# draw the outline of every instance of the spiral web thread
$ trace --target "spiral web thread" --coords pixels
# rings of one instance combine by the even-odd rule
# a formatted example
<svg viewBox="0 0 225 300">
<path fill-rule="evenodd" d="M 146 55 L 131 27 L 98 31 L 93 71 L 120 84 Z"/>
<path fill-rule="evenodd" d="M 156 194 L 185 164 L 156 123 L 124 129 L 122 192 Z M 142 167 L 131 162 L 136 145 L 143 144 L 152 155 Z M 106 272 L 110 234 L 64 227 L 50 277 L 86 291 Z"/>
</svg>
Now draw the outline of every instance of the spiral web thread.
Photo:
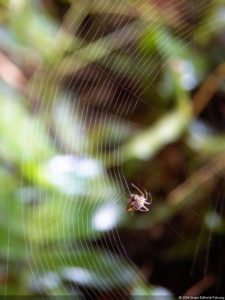
<svg viewBox="0 0 225 300">
<path fill-rule="evenodd" d="M 85 149 L 85 140 L 83 133 L 88 134 L 91 128 L 96 132 L 95 139 L 97 142 L 97 152 L 91 145 L 88 150 L 82 150 L 80 156 L 93 158 L 97 155 L 100 160 L 104 157 L 107 146 L 101 139 L 100 132 L 96 129 L 100 121 L 101 128 L 105 128 L 105 135 L 111 138 L 109 128 L 120 137 L 118 119 L 128 117 L 135 113 L 135 109 L 140 101 L 144 103 L 154 109 L 154 107 L 142 99 L 145 91 L 142 87 L 134 86 L 136 102 L 133 106 L 125 96 L 118 95 L 118 100 L 112 103 L 115 98 L 115 91 L 110 102 L 104 100 L 104 96 L 103 89 L 110 88 L 110 80 L 107 87 L 102 86 L 97 95 L 97 99 L 100 94 L 102 98 L 97 100 L 101 102 L 101 111 L 96 114 L 93 104 L 85 103 L 81 98 L 73 93 L 73 85 L 75 80 L 72 76 L 66 87 L 67 94 L 62 103 L 63 107 L 78 113 L 80 122 L 82 125 L 79 135 L 71 143 L 73 149 Z M 89 253 L 93 248 L 91 240 L 81 240 L 78 245 L 67 238 L 68 233 L 71 229 L 66 226 L 62 228 L 57 226 L 58 234 L 58 238 L 56 242 L 53 231 L 52 237 L 38 241 L 57 256 L 62 266 L 67 266 L 67 260 L 71 258 L 71 248 L 74 253 L 84 250 L 87 259 Z M 98 175 L 97 185 L 101 186 L 103 191 L 102 198 L 107 199 L 105 206 L 120 199 L 128 198 L 130 193 L 129 186 L 122 168 L 118 168 L 115 172 L 109 172 L 109 175 L 101 174 Z M 125 247 L 120 239 L 119 233 L 115 227 L 113 232 L 98 233 L 95 237 L 96 241 L 100 237 L 100 243 L 94 248 L 101 251 L 101 246 L 111 249 L 108 260 L 109 264 L 117 260 L 117 256 L 125 258 L 128 269 L 131 267 L 137 270 L 137 282 L 144 282 L 145 278 L 140 273 L 127 254 Z M 53 67 L 44 69 L 48 76 L 43 73 L 43 80 L 41 70 L 36 77 L 40 82 L 40 88 L 38 94 L 35 88 L 31 91 L 31 96 L 41 100 L 45 90 L 49 89 L 52 80 L 55 80 L 56 84 L 50 91 L 49 96 L 49 101 L 43 101 L 39 111 L 45 111 L 46 115 L 51 114 L 51 110 L 56 102 L 59 95 L 58 91 L 61 73 L 57 69 L 58 63 Z M 53 273 L 57 274 L 57 268 L 54 268 L 54 262 L 49 261 L 49 258 L 44 256 L 39 260 L 39 266 L 35 263 L 39 248 L 29 237 L 25 236 L 29 259 L 33 260 L 30 266 L 34 278 L 42 278 L 46 270 L 46 266 Z M 90 202 L 86 201 L 86 195 L 91 195 L 93 186 L 89 180 L 86 184 L 86 190 L 84 195 L 80 194 L 77 201 L 73 201 L 74 195 L 67 197 L 62 211 L 56 212 L 60 217 L 66 220 L 68 211 L 73 211 L 75 216 L 77 211 L 81 214 L 91 209 Z M 127 53 L 133 52 L 133 58 L 137 57 L 139 61 L 145 63 L 147 58 L 152 58 L 139 49 L 133 50 L 135 40 L 127 44 L 125 40 L 130 38 L 124 34 L 123 39 L 127 48 L 122 50 Z M 117 2 L 111 3 L 112 11 L 122 11 L 131 5 L 139 8 L 144 7 L 144 1 L 131 2 L 123 1 Z M 110 164 L 120 166 L 123 159 L 123 153 L 117 150 L 118 145 L 115 142 L 113 149 L 116 154 L 112 156 Z M 109 75 L 101 65 L 110 66 L 115 63 L 107 56 L 102 58 L 101 63 L 95 63 L 95 67 L 107 77 Z M 93 288 L 92 294 L 97 296 L 97 292 L 103 293 L 107 291 L 108 295 L 113 297 L 104 285 L 100 278 L 94 290 Z M 65 20 L 67 30 L 72 32 L 82 22 L 83 18 L 78 19 L 77 24 L 71 21 L 66 15 Z M 135 73 L 130 76 L 126 76 L 126 81 L 123 76 L 115 81 L 115 85 L 126 85 L 127 81 L 137 79 Z M 108 267 L 100 263 L 90 261 L 90 270 L 97 273 L 100 269 Z M 122 275 L 115 270 L 110 276 L 112 284 L 117 281 L 123 281 Z M 151 65 L 152 71 L 149 75 L 149 82 L 152 82 L 159 72 L 156 65 Z M 167 62 L 167 57 L 165 57 L 165 50 L 167 46 L 167 41 L 162 40 L 162 48 L 158 51 L 163 60 Z M 176 31 L 177 35 L 181 33 L 187 38 L 192 34 L 192 28 L 184 32 L 182 25 Z M 63 193 L 56 197 L 52 192 L 52 199 L 43 199 L 43 201 L 51 201 L 54 207 L 54 201 L 62 201 L 63 197 Z M 103 10 L 108 8 L 108 1 L 102 0 L 97 3 L 93 2 Z M 24 222 L 25 223 L 27 216 L 32 217 L 32 213 L 37 214 L 37 211 L 30 210 L 23 214 Z M 156 16 L 151 23 L 152 28 L 161 30 L 158 23 Z M 129 294 L 129 286 L 119 291 L 122 298 Z M 53 145 L 56 149 L 61 146 L 56 133 Z M 114 194 L 108 194 L 108 187 L 111 183 L 113 181 L 114 189 Z M 185 1 L 179 1 L 179 8 L 185 10 L 186 6 Z M 82 221 L 78 226 L 82 236 L 85 225 Z M 92 72 L 87 72 L 87 76 L 93 80 L 98 80 Z M 71 150 L 64 147 L 61 154 L 71 154 Z M 67 294 L 65 287 L 60 282 L 60 292 Z M 69 285 L 72 291 L 76 286 L 79 291 L 79 286 L 74 282 Z M 177 1 L 171 1 L 170 6 L 176 10 Z M 57 133 L 61 125 L 59 120 L 58 124 L 54 128 L 54 132 Z M 52 129 L 50 124 L 48 130 L 48 135 L 52 137 Z M 75 184 L 82 189 L 82 183 L 78 179 Z M 148 20 L 148 12 L 142 14 L 143 19 Z M 48 228 L 48 220 L 46 217 L 45 224 L 41 228 Z M 38 146 L 39 138 L 34 138 L 33 143 Z M 139 29 L 137 28 L 133 35 L 139 36 Z M 91 297 L 90 290 L 86 289 L 86 294 Z M 116 21 L 116 16 L 112 14 L 110 18 Z M 47 286 L 45 290 L 41 290 L 40 294 L 47 292 Z M 38 130 L 34 123 L 33 130 L 34 132 Z M 39 162 L 33 161 L 33 168 Z M 203 6 L 198 8 L 203 10 L 207 7 Z M 120 26 L 118 31 L 124 32 Z M 123 68 L 118 72 L 123 74 Z M 90 144 L 96 144 L 92 139 Z M 59 65 L 63 56 L 59 58 Z M 122 211 L 124 205 L 119 206 Z M 90 4 L 87 0 L 86 7 Z M 63 68 L 66 74 L 67 69 Z M 48 214 L 51 216 L 51 209 Z M 109 116 L 114 116 L 110 119 L 109 120 Z M 85 83 L 86 76 L 83 80 Z"/>
</svg>

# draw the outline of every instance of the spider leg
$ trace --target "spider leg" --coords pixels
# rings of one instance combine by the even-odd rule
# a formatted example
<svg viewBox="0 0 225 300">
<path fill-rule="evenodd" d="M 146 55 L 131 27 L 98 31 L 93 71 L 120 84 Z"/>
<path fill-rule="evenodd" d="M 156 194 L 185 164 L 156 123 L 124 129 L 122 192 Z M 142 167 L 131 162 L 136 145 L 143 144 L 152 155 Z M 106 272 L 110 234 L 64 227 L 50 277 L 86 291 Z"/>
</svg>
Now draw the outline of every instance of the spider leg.
<svg viewBox="0 0 225 300">
<path fill-rule="evenodd" d="M 151 193 L 149 193 L 150 199 L 150 205 L 152 202 L 152 198 Z"/>
<path fill-rule="evenodd" d="M 142 208 L 138 210 L 145 212 L 149 211 L 150 210 L 146 207 L 142 207 Z"/>
<path fill-rule="evenodd" d="M 146 197 L 147 201 L 148 199 L 148 192 L 144 189 Z"/>
<path fill-rule="evenodd" d="M 147 202 L 144 203 L 150 205 L 152 203 L 150 202 L 145 201 Z"/>
<path fill-rule="evenodd" d="M 131 184 L 136 190 L 140 192 L 142 196 L 144 196 L 143 192 L 135 185 L 132 183 Z"/>
<path fill-rule="evenodd" d="M 146 211 L 144 210 L 141 208 L 135 210 L 140 211 Z"/>
<path fill-rule="evenodd" d="M 147 207 L 143 206 L 138 209 L 140 211 L 148 211 L 149 209 Z"/>
<path fill-rule="evenodd" d="M 125 209 L 126 212 L 130 212 L 133 211 L 133 208 L 129 208 Z"/>
</svg>

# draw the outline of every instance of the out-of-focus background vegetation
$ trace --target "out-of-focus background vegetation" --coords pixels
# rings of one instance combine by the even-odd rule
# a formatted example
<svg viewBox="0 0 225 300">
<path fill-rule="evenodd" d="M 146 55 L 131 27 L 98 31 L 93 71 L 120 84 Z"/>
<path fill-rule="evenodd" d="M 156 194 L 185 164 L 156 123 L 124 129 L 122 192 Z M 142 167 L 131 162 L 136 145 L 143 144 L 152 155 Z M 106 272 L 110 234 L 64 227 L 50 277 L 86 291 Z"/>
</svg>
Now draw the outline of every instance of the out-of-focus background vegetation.
<svg viewBox="0 0 225 300">
<path fill-rule="evenodd" d="M 223 0 L 135 0 L 72 0 L 0 0 L 0 7 L 0 260 L 0 295 L 31 295 L 46 297 L 61 295 L 89 299 L 135 299 L 140 295 L 167 295 L 168 300 L 180 295 L 224 295 L 225 245 L 224 190 L 225 152 L 225 6 Z M 126 207 L 130 193 L 134 192 L 131 183 L 151 192 L 153 200 L 149 213 L 126 213 Z"/>
</svg>

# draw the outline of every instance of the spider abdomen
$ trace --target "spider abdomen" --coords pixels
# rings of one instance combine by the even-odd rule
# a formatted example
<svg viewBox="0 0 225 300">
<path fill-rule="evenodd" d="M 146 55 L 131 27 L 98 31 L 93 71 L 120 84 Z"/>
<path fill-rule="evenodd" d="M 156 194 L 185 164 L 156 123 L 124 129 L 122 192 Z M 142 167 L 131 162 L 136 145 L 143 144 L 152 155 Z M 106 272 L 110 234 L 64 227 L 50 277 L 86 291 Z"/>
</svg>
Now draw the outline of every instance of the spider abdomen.
<svg viewBox="0 0 225 300">
<path fill-rule="evenodd" d="M 143 207 L 146 201 L 146 199 L 142 196 L 135 195 L 134 197 L 135 201 L 135 205 L 136 209 L 139 209 Z"/>
</svg>

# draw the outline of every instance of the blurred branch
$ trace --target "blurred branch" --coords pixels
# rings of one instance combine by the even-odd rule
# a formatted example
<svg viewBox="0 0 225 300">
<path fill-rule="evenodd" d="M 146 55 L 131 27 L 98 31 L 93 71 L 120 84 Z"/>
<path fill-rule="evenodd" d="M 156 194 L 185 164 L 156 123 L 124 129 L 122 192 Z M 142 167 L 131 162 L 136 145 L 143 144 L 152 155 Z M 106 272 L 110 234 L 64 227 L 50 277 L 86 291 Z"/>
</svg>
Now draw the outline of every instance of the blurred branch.
<svg viewBox="0 0 225 300">
<path fill-rule="evenodd" d="M 211 274 L 207 274 L 209 275 L 204 276 L 201 280 L 187 290 L 184 294 L 184 296 L 198 296 L 200 295 L 209 288 L 213 285 L 214 285 L 216 280 L 214 276 Z"/>
<path fill-rule="evenodd" d="M 213 74 L 211 74 L 193 98 L 193 104 L 191 105 L 186 92 L 182 90 L 178 81 L 176 86 L 177 100 L 178 98 L 177 109 L 162 118 L 153 126 L 147 129 L 143 132 L 135 136 L 123 146 L 120 150 L 123 154 L 122 161 L 118 162 L 120 164 L 124 161 L 135 158 L 142 159 L 148 159 L 154 155 L 161 147 L 177 139 L 188 125 L 193 116 L 191 112 L 192 109 L 194 115 L 199 114 L 205 107 L 224 79 L 225 73 L 225 62 L 217 68 Z M 111 161 L 115 162 L 112 158 L 118 155 L 116 151 L 107 155 L 106 164 L 111 164 Z M 178 75 L 175 71 L 174 75 Z M 179 77 L 176 78 L 179 82 Z"/>
<path fill-rule="evenodd" d="M 157 4 L 157 1 L 150 0 L 146 1 L 144 0 L 140 0 L 142 1 L 138 1 L 137 8 L 138 11 L 142 19 L 146 20 L 148 23 L 152 22 L 151 26 L 157 27 L 161 25 L 172 26 L 170 27 L 178 28 L 184 30 L 184 25 L 185 19 L 184 15 L 179 7 L 179 1 L 175 2 L 174 1 L 174 5 L 166 5 L 167 0 L 165 3 Z"/>
<path fill-rule="evenodd" d="M 79 45 L 80 40 L 76 37 L 76 33 L 82 22 L 84 18 L 88 13 L 90 9 L 88 1 L 81 0 L 83 1 L 77 0 L 79 1 L 72 2 L 70 8 L 64 17 L 63 22 L 58 33 L 57 34 L 54 45 L 57 50 L 56 56 L 63 53 L 59 53 L 61 49 L 62 52 L 66 51 L 67 46 L 69 49 L 73 44 L 77 44 Z M 65 45 L 65 35 L 67 38 L 68 45 Z"/>
<path fill-rule="evenodd" d="M 139 2 L 137 6 L 137 3 L 131 2 L 127 2 L 119 0 L 113 1 L 113 2 L 109 0 L 104 0 L 104 2 L 100 1 L 92 1 L 92 3 L 91 12 L 94 13 L 103 14 L 101 13 L 110 14 L 116 14 L 130 16 L 134 17 L 137 16 L 137 12 L 138 8 L 140 5 L 140 3 Z"/>
<path fill-rule="evenodd" d="M 206 190 L 209 186 L 209 182 L 213 180 L 216 175 L 219 175 L 225 171 L 225 154 L 218 156 L 209 163 L 201 168 L 182 183 L 171 192 L 169 194 L 166 201 L 152 209 L 151 218 L 149 219 L 147 215 L 142 218 L 142 223 L 138 224 L 140 228 L 143 228 L 155 225 L 161 222 L 164 222 L 170 218 L 178 212 L 191 205 L 196 199 L 198 191 L 202 191 L 203 187 L 205 188 L 202 194 L 206 194 Z"/>
<path fill-rule="evenodd" d="M 213 73 L 209 75 L 207 79 L 205 80 L 200 88 L 194 96 L 193 99 L 193 111 L 194 115 L 197 115 L 202 112 L 202 111 L 208 103 L 212 97 L 218 89 L 222 82 L 225 78 L 225 62 L 217 67 Z"/>
<path fill-rule="evenodd" d="M 190 106 L 188 102 L 186 104 L 178 108 L 160 119 L 157 123 L 138 135 L 125 145 L 122 150 L 126 159 L 134 158 L 145 159 L 149 158 L 157 152 L 162 146 L 167 144 L 177 139 L 184 130 L 188 124 L 191 117 L 190 112 Z"/>
<path fill-rule="evenodd" d="M 165 145 L 177 139 L 184 131 L 187 127 L 192 117 L 191 112 L 191 106 L 189 102 L 184 102 L 179 104 L 177 108 L 163 117 L 154 125 L 141 132 L 136 135 L 121 148 L 114 152 L 106 154 L 104 158 L 106 165 L 112 165 L 120 164 L 131 159 L 135 158 L 145 160 L 151 157 L 160 149 Z M 117 160 L 118 154 L 119 152 L 124 154 L 121 156 L 120 154 L 120 161 Z"/>
<path fill-rule="evenodd" d="M 60 77 L 67 76 L 75 73 L 82 68 L 98 60 L 103 58 L 111 52 L 120 48 L 136 40 L 137 36 L 138 36 L 139 30 L 137 22 L 135 22 L 131 25 L 128 25 L 117 31 L 107 36 L 89 44 L 77 50 L 69 57 L 64 58 L 55 65 L 55 73 L 60 74 Z M 49 72 L 53 72 L 52 71 L 51 67 Z M 47 73 L 46 76 L 50 76 Z"/>
<path fill-rule="evenodd" d="M 180 185 L 171 192 L 168 197 L 168 202 L 172 205 L 177 205 L 183 202 L 189 196 L 193 194 L 196 190 L 201 189 L 203 185 L 204 185 L 210 181 L 217 175 L 221 174 L 225 169 L 225 157 L 224 152 L 222 155 L 218 156 L 212 160 L 212 161 L 201 168 L 192 175 Z"/>
<path fill-rule="evenodd" d="M 224 0 L 214 0 L 212 1 L 205 1 L 206 5 L 204 6 L 203 15 L 201 18 L 200 22 L 196 28 L 195 33 L 195 39 L 201 47 L 205 46 L 209 43 L 213 36 L 214 35 L 224 31 L 224 18 L 223 14 Z"/>
</svg>

